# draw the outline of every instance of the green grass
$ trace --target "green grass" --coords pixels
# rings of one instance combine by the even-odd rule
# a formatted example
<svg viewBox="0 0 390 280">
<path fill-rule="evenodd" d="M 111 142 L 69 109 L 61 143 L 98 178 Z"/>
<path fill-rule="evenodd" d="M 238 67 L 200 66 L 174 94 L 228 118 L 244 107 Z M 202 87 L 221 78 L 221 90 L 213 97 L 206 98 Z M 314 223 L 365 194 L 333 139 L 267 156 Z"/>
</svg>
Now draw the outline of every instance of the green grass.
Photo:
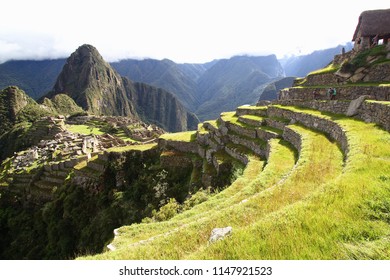
<svg viewBox="0 0 390 280">
<path fill-rule="evenodd" d="M 211 121 L 206 121 L 203 123 L 208 123 L 209 124 L 215 128 L 217 129 L 218 127 L 217 120 L 209 120 Z"/>
<path fill-rule="evenodd" d="M 292 87 L 295 88 L 309 88 L 316 89 L 314 88 L 325 89 L 331 87 L 343 88 L 354 87 L 388 87 L 390 86 L 390 82 L 361 82 L 357 83 L 337 84 L 318 85 L 308 86 L 304 86 L 303 83 L 299 86 Z"/>
<path fill-rule="evenodd" d="M 239 107 L 236 109 L 241 109 L 256 110 L 265 110 L 268 108 L 265 106 L 258 106 L 248 105 L 244 105 Z"/>
<path fill-rule="evenodd" d="M 337 144 L 321 133 L 296 124 L 288 126 L 302 136 L 302 147 L 297 163 L 297 154 L 284 140 L 270 139 L 271 153 L 266 165 L 259 159 L 252 156 L 242 176 L 233 182 L 230 187 L 211 197 L 206 201 L 163 222 L 125 226 L 119 229 L 120 235 L 113 242 L 118 250 L 84 258 L 91 259 L 390 259 L 390 147 L 390 134 L 374 125 L 365 123 L 351 118 L 295 107 L 277 106 L 288 110 L 313 115 L 331 120 L 343 128 L 348 138 L 349 150 L 347 157 L 342 153 Z M 233 234 L 221 241 L 209 245 L 208 240 L 212 228 L 233 226 Z"/>
<path fill-rule="evenodd" d="M 128 136 L 121 128 L 115 135 L 116 136 L 124 141 L 134 143 L 138 142 Z"/>
<path fill-rule="evenodd" d="M 366 102 L 371 103 L 376 103 L 388 106 L 390 106 L 390 101 L 386 101 L 372 100 L 366 100 Z"/>
<path fill-rule="evenodd" d="M 175 141 L 188 142 L 192 142 L 196 140 L 196 131 L 185 131 L 187 132 L 170 133 L 164 134 L 160 136 L 161 139 Z"/>
<path fill-rule="evenodd" d="M 157 144 L 155 143 L 149 143 L 149 144 L 131 145 L 119 147 L 114 147 L 107 149 L 107 152 L 116 152 L 121 153 L 119 152 L 135 151 L 133 150 L 140 151 L 145 151 L 157 147 Z"/>
<path fill-rule="evenodd" d="M 99 128 L 86 125 L 67 125 L 66 128 L 69 131 L 73 133 L 77 133 L 85 135 L 101 135 L 105 133 Z"/>
<path fill-rule="evenodd" d="M 242 118 L 247 119 L 248 119 L 261 122 L 262 121 L 264 120 L 264 117 L 253 115 L 245 115 L 241 116 Z"/>
<path fill-rule="evenodd" d="M 309 73 L 308 75 L 318 75 L 330 73 L 335 73 L 340 67 L 339 65 L 335 65 L 332 63 L 327 66 L 321 69 L 316 70 Z"/>
<path fill-rule="evenodd" d="M 245 170 L 243 175 L 235 181 L 230 187 L 208 199 L 207 201 L 193 208 L 178 215 L 169 221 L 161 223 L 143 224 L 137 224 L 127 227 L 120 228 L 121 237 L 115 241 L 115 245 L 119 248 L 138 248 L 130 244 L 143 240 L 164 234 L 164 232 L 173 232 L 181 227 L 188 227 L 194 223 L 203 222 L 203 220 L 208 220 L 217 212 L 228 209 L 234 204 L 238 204 L 245 199 L 252 196 L 260 190 L 275 184 L 290 172 L 293 167 L 295 162 L 294 151 L 289 145 L 282 141 L 278 140 L 271 140 L 271 145 L 273 149 L 269 159 L 268 163 L 264 168 L 264 162 L 255 157 L 250 157 L 250 161 Z M 104 254 L 92 257 L 97 259 L 112 258 L 139 258 L 129 255 L 125 256 L 126 252 L 120 250 L 113 252 L 108 252 Z M 132 255 L 137 252 L 128 252 Z"/>
</svg>

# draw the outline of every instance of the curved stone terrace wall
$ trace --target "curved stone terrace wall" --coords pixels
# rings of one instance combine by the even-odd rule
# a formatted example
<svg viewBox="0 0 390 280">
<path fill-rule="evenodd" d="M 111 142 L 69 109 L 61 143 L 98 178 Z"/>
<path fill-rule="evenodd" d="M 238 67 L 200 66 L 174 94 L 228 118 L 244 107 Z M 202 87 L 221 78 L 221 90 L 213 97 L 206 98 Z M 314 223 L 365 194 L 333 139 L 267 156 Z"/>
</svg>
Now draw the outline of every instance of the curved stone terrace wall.
<svg viewBox="0 0 390 280">
<path fill-rule="evenodd" d="M 335 87 L 337 92 L 336 100 L 353 100 L 363 95 L 369 95 L 371 99 L 383 101 L 390 101 L 390 86 L 341 86 L 339 87 Z M 316 87 L 301 88 L 297 87 L 280 90 L 278 96 L 278 100 L 329 100 L 330 98 L 327 93 L 328 88 L 324 87 L 320 88 Z"/>
<path fill-rule="evenodd" d="M 383 127 L 385 130 L 390 131 L 390 103 L 383 103 L 375 101 L 366 100 L 357 108 L 356 112 L 355 117 L 364 121 L 367 122 L 375 123 Z M 346 114 L 350 105 L 350 101 L 336 100 L 329 101 L 319 100 L 281 100 L 274 103 L 286 106 L 298 106 L 312 109 L 320 111 L 333 113 L 338 114 Z"/>
<path fill-rule="evenodd" d="M 333 139 L 339 143 L 344 155 L 347 155 L 349 150 L 347 137 L 345 131 L 336 123 L 330 120 L 321 117 L 308 114 L 302 112 L 298 112 L 292 111 L 287 108 L 282 108 L 270 106 L 268 109 L 268 115 L 271 117 L 281 117 L 292 120 L 292 122 L 296 122 L 300 123 L 309 128 L 313 129 L 318 130 L 327 134 Z M 286 131 L 287 126 L 284 130 Z M 294 146 L 296 144 L 292 143 Z"/>
</svg>

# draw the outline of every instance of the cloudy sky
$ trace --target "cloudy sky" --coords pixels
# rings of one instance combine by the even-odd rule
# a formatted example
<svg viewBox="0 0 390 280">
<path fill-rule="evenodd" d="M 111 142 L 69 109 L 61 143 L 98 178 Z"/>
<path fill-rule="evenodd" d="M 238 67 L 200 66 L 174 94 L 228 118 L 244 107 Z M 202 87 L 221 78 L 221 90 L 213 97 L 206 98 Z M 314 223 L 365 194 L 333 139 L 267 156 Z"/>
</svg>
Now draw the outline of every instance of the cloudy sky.
<svg viewBox="0 0 390 280">
<path fill-rule="evenodd" d="M 85 43 L 94 45 L 106 60 L 113 61 L 123 58 L 167 58 L 177 62 L 206 62 L 216 58 L 222 58 L 242 54 L 258 55 L 275 54 L 280 58 L 285 55 L 310 53 L 315 50 L 332 47 L 351 41 L 360 13 L 365 10 L 390 8 L 389 0 L 355 0 L 351 1 L 333 0 L 310 1 L 305 0 L 142 0 L 11 0 L 1 2 L 0 27 L 0 62 L 12 59 L 38 59 L 67 57 L 79 46 Z"/>
</svg>

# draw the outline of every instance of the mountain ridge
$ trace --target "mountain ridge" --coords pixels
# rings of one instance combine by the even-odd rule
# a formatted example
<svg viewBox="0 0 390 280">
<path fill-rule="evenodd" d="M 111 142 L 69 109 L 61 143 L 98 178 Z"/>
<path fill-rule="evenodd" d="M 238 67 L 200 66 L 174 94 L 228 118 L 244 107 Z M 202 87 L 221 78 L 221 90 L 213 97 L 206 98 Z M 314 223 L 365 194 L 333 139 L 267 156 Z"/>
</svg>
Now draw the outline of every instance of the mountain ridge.
<svg viewBox="0 0 390 280">
<path fill-rule="evenodd" d="M 266 86 L 275 81 L 275 76 L 280 77 L 285 73 L 267 73 L 272 77 L 263 76 L 262 73 L 267 72 L 266 65 L 262 67 L 257 66 L 253 61 L 270 56 L 235 56 L 228 59 L 221 59 L 202 64 L 182 63 L 176 63 L 168 59 L 159 60 L 153 59 L 138 60 L 134 59 L 127 59 L 110 63 L 113 69 L 123 77 L 128 77 L 131 81 L 146 83 L 156 87 L 162 88 L 176 96 L 188 111 L 193 112 L 203 120 L 217 117 L 221 111 L 231 110 L 240 105 L 255 103 Z M 0 85 L 3 81 L 4 87 L 10 84 L 18 85 L 31 96 L 36 99 L 49 91 L 47 84 L 55 84 L 54 71 L 49 69 L 57 69 L 59 76 L 58 64 L 61 64 L 61 60 L 47 61 L 23 61 L 24 68 L 35 69 L 35 76 L 47 77 L 46 86 L 40 89 L 28 79 L 22 77 L 25 71 L 20 70 L 21 74 L 16 71 L 19 62 L 11 61 L 0 64 Z M 307 72 L 323 67 L 333 59 L 333 55 L 342 52 L 340 47 L 313 52 L 309 55 L 291 57 L 287 59 L 277 59 L 288 76 L 301 76 L 303 70 Z M 123 108 L 124 111 L 130 111 L 134 112 L 133 108 Z M 230 104 L 220 109 L 222 103 Z M 48 67 L 52 62 L 58 66 Z M 317 57 L 313 65 L 313 56 Z M 224 69 L 224 65 L 233 69 Z M 234 65 L 239 60 L 241 65 Z M 258 71 L 258 74 L 251 73 Z M 252 63 L 247 62 L 252 59 Z M 119 104 L 124 104 L 122 100 Z"/>
<path fill-rule="evenodd" d="M 165 90 L 154 87 L 146 84 L 138 85 L 125 77 L 121 77 L 102 57 L 99 53 L 96 48 L 90 45 L 82 45 L 69 57 L 53 88 L 52 92 L 48 93 L 45 97 L 51 98 L 57 94 L 66 93 L 80 106 L 85 110 L 96 115 L 105 115 L 124 116 L 138 118 L 140 117 L 143 121 L 154 123 L 169 131 L 181 131 L 196 128 L 198 121 L 196 117 L 190 114 L 176 98 L 175 96 Z M 175 108 L 175 110 L 169 110 L 163 111 L 160 105 L 162 102 L 166 106 Z M 145 102 L 145 97 L 155 100 Z M 143 112 L 140 116 L 137 111 Z M 165 113 L 171 114 L 167 117 Z M 158 113 L 154 112 L 159 109 Z M 144 101 L 140 103 L 140 99 Z"/>
</svg>

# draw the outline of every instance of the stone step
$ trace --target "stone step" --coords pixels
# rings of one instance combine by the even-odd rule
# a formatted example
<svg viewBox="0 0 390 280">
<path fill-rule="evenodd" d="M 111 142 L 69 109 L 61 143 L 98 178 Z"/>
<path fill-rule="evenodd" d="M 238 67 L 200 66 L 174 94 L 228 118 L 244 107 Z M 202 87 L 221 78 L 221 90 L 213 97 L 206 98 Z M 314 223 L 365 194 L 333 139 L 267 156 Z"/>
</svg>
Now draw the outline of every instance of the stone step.
<svg viewBox="0 0 390 280">
<path fill-rule="evenodd" d="M 237 162 L 237 160 L 228 154 L 226 151 L 222 150 L 214 153 L 213 153 L 211 161 L 214 167 L 217 172 L 217 174 L 221 171 L 221 167 L 222 168 L 228 164 L 233 162 Z"/>
<path fill-rule="evenodd" d="M 53 176 L 44 176 L 40 178 L 40 181 L 49 182 L 58 184 L 62 185 L 64 182 L 64 178 L 62 177 L 58 177 L 51 175 Z"/>
<path fill-rule="evenodd" d="M 13 181 L 16 183 L 28 183 L 32 180 L 32 176 L 25 177 L 21 177 L 17 175 L 15 175 Z"/>
<path fill-rule="evenodd" d="M 102 172 L 96 170 L 88 166 L 86 166 L 78 170 L 75 170 L 74 172 L 76 177 L 85 177 L 89 178 L 94 179 L 98 178 L 101 174 L 102 176 Z"/>
<path fill-rule="evenodd" d="M 227 121 L 226 126 L 230 132 L 231 131 L 239 135 L 243 135 L 254 139 L 257 137 L 256 132 L 256 128 L 240 122 L 228 122 Z"/>
<path fill-rule="evenodd" d="M 289 124 L 290 121 L 286 119 L 274 117 L 269 117 L 265 119 L 265 125 L 271 127 L 278 129 L 282 131 L 283 131 L 284 127 Z"/>
<path fill-rule="evenodd" d="M 70 169 L 66 170 L 62 170 L 47 172 L 49 171 L 44 171 L 43 176 L 53 176 L 61 178 L 64 178 L 65 179 L 68 175 L 70 171 Z"/>
<path fill-rule="evenodd" d="M 276 138 L 281 138 L 281 136 L 283 132 L 282 130 L 277 129 L 266 126 L 264 126 L 256 128 L 256 137 L 265 141 Z"/>
<path fill-rule="evenodd" d="M 363 95 L 367 95 L 371 96 L 371 99 L 386 101 L 390 101 L 390 87 L 382 86 L 356 86 L 351 85 L 347 86 L 336 86 L 337 93 L 336 98 L 338 100 L 353 100 Z M 296 87 L 288 88 L 281 90 L 278 94 L 280 100 L 306 100 L 304 101 L 313 100 L 329 100 L 330 98 L 328 95 L 327 91 L 329 87 L 334 87 L 334 85 L 328 85 L 326 86 L 300 87 Z"/>
<path fill-rule="evenodd" d="M 285 119 L 289 119 L 293 122 L 297 122 L 311 129 L 317 130 L 322 132 L 328 135 L 340 144 L 341 148 L 345 155 L 348 154 L 349 147 L 348 146 L 348 141 L 345 130 L 337 123 L 333 121 L 331 117 L 318 111 L 314 111 L 310 110 L 300 109 L 294 107 L 284 106 L 270 106 L 268 110 L 269 115 L 273 117 L 280 117 Z M 283 137 L 284 139 L 284 132 Z"/>
<path fill-rule="evenodd" d="M 239 161 L 245 165 L 247 165 L 249 161 L 248 155 L 252 154 L 253 152 L 249 149 L 242 145 L 229 143 L 231 144 L 226 145 L 224 149 L 227 154 Z"/>
<path fill-rule="evenodd" d="M 266 154 L 266 142 L 260 139 L 254 139 L 232 133 L 229 134 L 229 139 L 231 143 L 245 147 L 253 153 L 263 158 Z"/>
<path fill-rule="evenodd" d="M 210 131 L 217 132 L 218 130 L 219 124 L 218 120 L 214 120 L 216 121 L 205 121 L 202 126 L 205 130 Z"/>
<path fill-rule="evenodd" d="M 51 190 L 55 187 L 59 187 L 60 185 L 60 184 L 48 181 L 39 180 L 39 181 L 34 182 L 34 186 L 39 189 L 42 190 Z"/>
<path fill-rule="evenodd" d="M 256 127 L 260 126 L 264 124 L 265 118 L 260 116 L 252 115 L 241 115 L 243 116 L 239 116 L 238 119 L 241 123 L 244 123 L 248 125 Z"/>
<path fill-rule="evenodd" d="M 88 162 L 87 167 L 96 171 L 100 172 L 104 172 L 105 168 L 105 163 L 101 161 L 97 160 L 93 161 Z"/>
<path fill-rule="evenodd" d="M 236 112 L 237 116 L 248 115 L 253 115 L 266 117 L 267 115 L 267 107 L 265 106 L 241 106 L 236 109 Z"/>
</svg>

